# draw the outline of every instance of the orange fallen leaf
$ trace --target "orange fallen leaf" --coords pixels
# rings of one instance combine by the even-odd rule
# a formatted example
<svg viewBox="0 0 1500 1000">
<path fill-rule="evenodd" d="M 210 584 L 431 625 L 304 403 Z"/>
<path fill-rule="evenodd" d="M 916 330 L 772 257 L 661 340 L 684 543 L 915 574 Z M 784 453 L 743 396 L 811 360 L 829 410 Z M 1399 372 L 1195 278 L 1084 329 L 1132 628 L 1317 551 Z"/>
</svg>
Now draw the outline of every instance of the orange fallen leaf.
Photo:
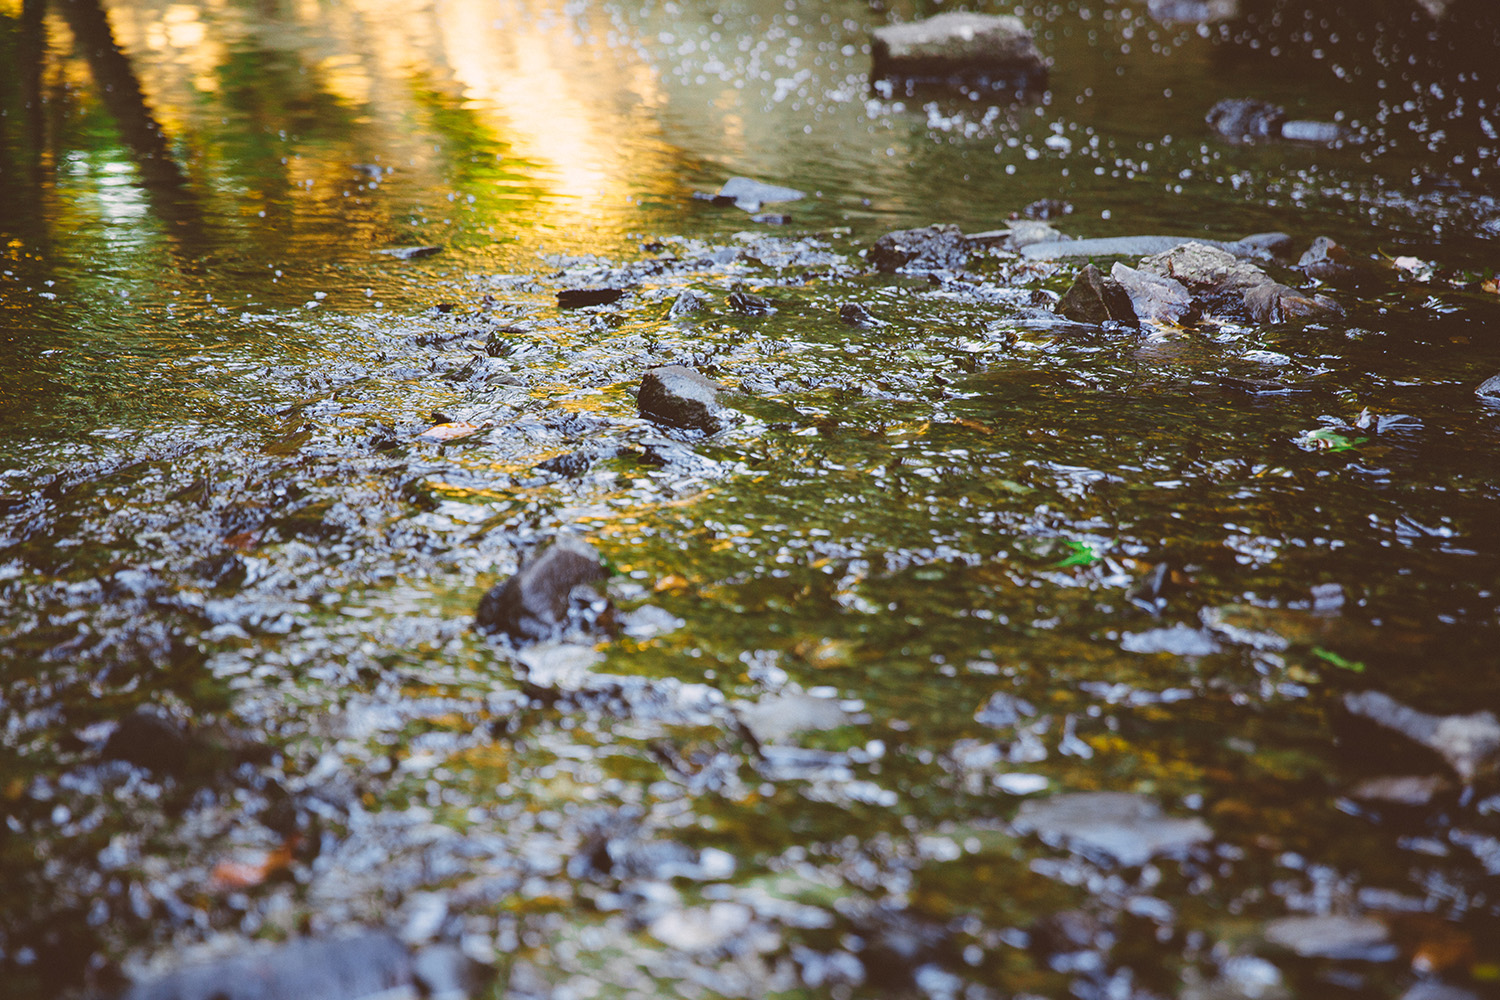
<svg viewBox="0 0 1500 1000">
<path fill-rule="evenodd" d="M 689 585 L 689 581 L 683 577 L 675 574 L 665 576 L 659 579 L 654 586 L 654 590 L 659 593 L 670 591 L 678 591 L 685 590 Z"/>
<path fill-rule="evenodd" d="M 483 428 L 477 425 L 464 422 L 450 422 L 436 425 L 422 432 L 417 436 L 431 441 L 444 442 L 459 440 L 472 436 L 480 432 Z"/>
<path fill-rule="evenodd" d="M 215 892 L 227 892 L 251 888 L 262 884 L 274 874 L 290 867 L 298 838 L 291 838 L 273 850 L 258 852 L 249 852 L 241 858 L 222 861 L 214 866 L 208 880 L 208 890 Z"/>
</svg>

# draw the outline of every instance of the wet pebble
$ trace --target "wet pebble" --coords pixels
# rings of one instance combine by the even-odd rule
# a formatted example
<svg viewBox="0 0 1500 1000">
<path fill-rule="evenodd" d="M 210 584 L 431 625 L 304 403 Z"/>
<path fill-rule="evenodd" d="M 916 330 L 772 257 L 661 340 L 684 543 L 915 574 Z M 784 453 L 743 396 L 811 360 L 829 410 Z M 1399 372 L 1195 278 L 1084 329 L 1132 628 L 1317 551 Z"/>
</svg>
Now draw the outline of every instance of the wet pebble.
<svg viewBox="0 0 1500 1000">
<path fill-rule="evenodd" d="M 719 402 L 724 386 L 685 366 L 671 365 L 649 370 L 643 377 L 638 395 L 638 409 L 642 417 L 670 427 L 715 434 L 738 422 L 740 417 Z"/>
<path fill-rule="evenodd" d="M 1270 943 L 1306 958 L 1321 958 L 1343 960 L 1388 961 L 1396 957 L 1397 949 L 1390 939 L 1390 933 L 1385 923 L 1372 918 L 1327 915 L 1323 916 L 1293 916 L 1271 921 L 1264 930 L 1264 938 Z"/>
<path fill-rule="evenodd" d="M 1025 24 L 1016 16 L 949 12 L 923 20 L 879 27 L 872 32 L 872 78 L 927 82 L 948 82 L 955 79 L 1024 88 L 1041 84 L 1047 79 L 1048 60 L 1041 54 Z"/>
<path fill-rule="evenodd" d="M 1168 818 L 1154 800 L 1142 795 L 1120 792 L 1088 792 L 1064 794 L 1043 800 L 1031 800 L 1022 804 L 1013 825 L 1019 834 L 1035 834 L 1045 841 L 1088 855 L 1102 856 L 1126 867 L 1140 865 L 1156 856 L 1179 854 L 1191 846 L 1212 839 L 1213 832 L 1200 818 Z"/>
</svg>

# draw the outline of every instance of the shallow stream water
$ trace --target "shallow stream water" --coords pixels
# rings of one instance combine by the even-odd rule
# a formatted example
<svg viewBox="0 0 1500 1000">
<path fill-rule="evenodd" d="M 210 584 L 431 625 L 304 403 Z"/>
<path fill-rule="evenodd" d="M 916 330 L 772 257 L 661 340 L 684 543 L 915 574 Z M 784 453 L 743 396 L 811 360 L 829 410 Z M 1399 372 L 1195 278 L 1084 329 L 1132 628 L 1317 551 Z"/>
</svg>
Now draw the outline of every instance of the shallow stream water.
<svg viewBox="0 0 1500 1000">
<path fill-rule="evenodd" d="M 0 951 L 0 996 L 105 995 L 264 942 L 383 929 L 401 954 L 458 950 L 476 996 L 1395 997 L 1488 995 L 1500 979 L 1500 754 L 1471 776 L 1349 711 L 1346 695 L 1373 690 L 1438 718 L 1500 709 L 1500 407 L 1474 390 L 1500 371 L 1500 127 L 1494 12 L 1457 1 L 1436 21 L 1417 3 L 1318 6 L 1252 0 L 1228 23 L 1161 23 L 1139 2 L 974 7 L 1024 17 L 1054 67 L 1045 93 L 895 92 L 869 83 L 871 28 L 941 11 L 939 4 L 450 0 L 437 3 L 108 3 L 121 61 L 100 56 L 97 6 L 1 1 L 0 282 Z M 878 274 L 869 251 L 886 232 L 938 223 L 989 232 L 1043 198 L 1069 204 L 1049 222 L 1067 236 L 1289 234 L 1294 251 L 1268 271 L 1342 303 L 1338 321 L 1268 325 L 1230 314 L 1145 330 L 1065 322 L 1052 308 L 1083 265 L 975 248 L 962 271 Z M 590 540 L 609 566 L 613 627 L 520 649 L 471 628 L 480 596 L 563 530 Z M 674 434 L 637 416 L 641 374 L 666 363 L 691 365 L 729 387 L 740 424 L 710 437 Z M 1344 130 L 1336 145 L 1228 143 L 1204 122 L 1221 98 L 1261 98 Z M 801 189 L 776 225 L 704 198 L 733 175 Z M 1360 272 L 1325 286 L 1290 266 L 1318 235 L 1346 246 Z M 617 303 L 563 309 L 559 291 L 620 288 Z M 1061 813 L 1074 792 L 1125 793 L 1092 802 L 1093 825 Z M 1370 778 L 1427 782 L 1408 800 L 1370 793 Z M 763 296 L 774 312 L 736 311 L 730 292 Z M 857 302 L 877 324 L 840 320 Z"/>
</svg>

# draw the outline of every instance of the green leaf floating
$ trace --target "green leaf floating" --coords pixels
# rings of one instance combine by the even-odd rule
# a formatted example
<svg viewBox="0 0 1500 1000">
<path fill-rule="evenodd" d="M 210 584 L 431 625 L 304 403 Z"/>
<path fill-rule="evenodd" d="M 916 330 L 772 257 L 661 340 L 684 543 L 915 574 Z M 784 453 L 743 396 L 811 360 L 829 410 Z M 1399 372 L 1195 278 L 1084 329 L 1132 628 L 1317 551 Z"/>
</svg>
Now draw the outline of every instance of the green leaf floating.
<svg viewBox="0 0 1500 1000">
<path fill-rule="evenodd" d="M 1365 665 L 1361 662 L 1348 659 L 1332 651 L 1320 647 L 1316 647 L 1311 650 L 1314 656 L 1335 667 L 1357 673 L 1364 673 Z"/>
<path fill-rule="evenodd" d="M 1078 566 L 1090 566 L 1101 560 L 1102 556 L 1091 544 L 1066 539 L 1065 544 L 1071 551 L 1068 555 L 1053 565 L 1059 568 L 1064 568 Z"/>
</svg>

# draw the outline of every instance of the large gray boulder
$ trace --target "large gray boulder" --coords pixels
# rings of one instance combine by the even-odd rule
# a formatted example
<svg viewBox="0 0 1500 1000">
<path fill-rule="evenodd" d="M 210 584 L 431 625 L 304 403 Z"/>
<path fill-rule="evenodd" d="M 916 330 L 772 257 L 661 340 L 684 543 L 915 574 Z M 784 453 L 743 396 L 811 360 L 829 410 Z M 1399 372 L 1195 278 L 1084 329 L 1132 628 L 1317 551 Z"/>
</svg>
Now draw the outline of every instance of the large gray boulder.
<svg viewBox="0 0 1500 1000">
<path fill-rule="evenodd" d="M 986 15 L 963 12 L 947 12 L 925 20 L 877 28 L 872 34 L 873 78 L 932 83 L 968 83 L 1029 89 L 1045 85 L 1049 63 L 1037 48 L 1031 33 L 1019 18 L 1009 15 Z"/>
</svg>

